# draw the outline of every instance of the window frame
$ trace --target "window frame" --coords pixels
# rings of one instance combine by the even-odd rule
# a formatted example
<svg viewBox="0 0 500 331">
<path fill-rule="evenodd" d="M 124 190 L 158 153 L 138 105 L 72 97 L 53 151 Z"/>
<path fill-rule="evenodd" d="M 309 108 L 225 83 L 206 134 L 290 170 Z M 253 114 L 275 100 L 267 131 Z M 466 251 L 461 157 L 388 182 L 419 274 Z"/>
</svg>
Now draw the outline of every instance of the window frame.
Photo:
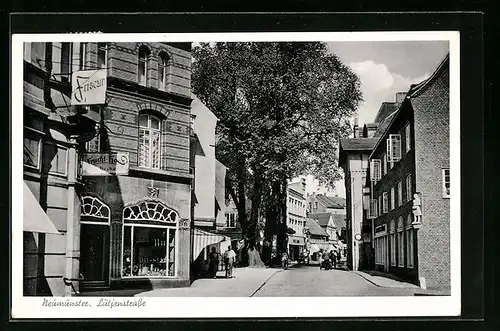
<svg viewBox="0 0 500 331">
<path fill-rule="evenodd" d="M 383 176 L 385 176 L 388 172 L 388 165 L 387 154 L 385 153 L 384 152 L 382 157 L 383 161 Z"/>
<path fill-rule="evenodd" d="M 388 209 L 389 209 L 388 205 L 389 201 L 388 202 L 389 197 L 388 196 L 388 192 L 383 192 L 382 197 L 382 205 L 383 203 L 382 209 L 383 207 L 383 213 L 386 214 L 388 213 Z"/>
<path fill-rule="evenodd" d="M 65 83 L 69 83 L 71 82 L 72 70 L 72 65 L 73 44 L 70 42 L 61 42 L 60 57 L 60 71 L 61 82 Z M 68 48 L 67 51 L 67 58 L 63 58 L 65 54 L 63 54 L 63 47 Z"/>
<path fill-rule="evenodd" d="M 398 207 L 403 205 L 403 194 L 402 190 L 403 184 L 402 186 L 402 181 L 399 181 L 397 184 L 397 205 Z"/>
<path fill-rule="evenodd" d="M 139 167 L 147 169 L 156 169 L 158 170 L 162 168 L 162 121 L 160 117 L 152 114 L 146 113 L 140 113 L 138 119 L 138 163 Z M 141 130 L 143 130 L 149 134 L 149 142 L 148 165 L 146 166 L 141 164 L 141 148 L 142 144 L 141 139 Z M 153 132 L 158 133 L 159 137 L 158 144 L 158 167 L 153 167 L 153 143 L 152 134 Z M 141 126 L 140 121 L 140 116 L 147 116 L 148 122 L 148 127 Z M 157 129 L 152 128 L 151 123 L 151 118 L 153 117 L 158 120 L 159 128 Z"/>
<path fill-rule="evenodd" d="M 57 149 L 57 153 L 55 157 L 51 160 L 50 167 L 48 173 L 55 176 L 62 177 L 67 177 L 68 171 L 68 161 L 69 157 L 68 156 L 69 148 L 66 146 L 60 144 L 54 143 L 47 143 L 56 147 Z M 52 166 L 52 162 L 53 162 L 56 156 L 58 156 L 59 150 L 60 149 L 65 150 L 65 158 L 64 169 L 64 173 L 61 173 L 54 171 L 51 170 Z"/>
<path fill-rule="evenodd" d="M 397 264 L 397 258 L 396 253 L 397 249 L 396 244 L 396 234 L 395 227 L 396 227 L 394 218 L 392 219 L 390 223 L 390 265 L 394 268 Z"/>
<path fill-rule="evenodd" d="M 396 206 L 395 205 L 396 200 L 395 193 L 395 187 L 393 187 L 395 186 L 391 187 L 390 192 L 390 210 L 394 210 Z"/>
<path fill-rule="evenodd" d="M 108 61 L 107 62 L 108 52 L 108 44 L 106 43 L 97 43 L 97 59 L 96 63 L 97 69 L 107 69 Z M 99 56 L 100 52 L 104 52 L 104 64 L 103 62 L 104 67 L 99 67 Z"/>
<path fill-rule="evenodd" d="M 441 177 L 442 185 L 442 196 L 443 198 L 447 198 L 449 199 L 451 195 L 451 173 L 450 168 L 443 168 L 442 171 L 442 179 Z M 448 184 L 449 188 L 447 188 L 446 184 Z M 448 181 L 446 181 L 446 178 L 448 178 Z"/>
<path fill-rule="evenodd" d="M 163 91 L 167 91 L 168 84 L 167 79 L 168 74 L 167 70 L 169 65 L 169 56 L 165 52 L 161 52 L 159 55 L 159 61 L 158 66 L 159 76 L 158 74 L 159 82 L 159 89 Z M 161 75 L 160 72 L 162 69 L 163 73 Z"/>
<path fill-rule="evenodd" d="M 405 245 L 404 238 L 405 234 L 402 215 L 400 216 L 398 220 L 397 228 L 398 254 L 397 263 L 398 267 L 404 267 L 404 256 L 406 248 Z"/>
<path fill-rule="evenodd" d="M 404 127 L 405 141 L 405 154 L 408 153 L 411 149 L 411 138 L 410 123 L 409 123 Z"/>
<path fill-rule="evenodd" d="M 150 49 L 145 46 L 141 46 L 140 48 L 139 46 L 138 59 L 138 77 L 137 75 L 138 80 L 138 84 L 142 86 L 148 87 L 148 65 L 150 53 Z M 144 64 L 144 83 L 141 82 L 141 63 Z M 144 59 L 143 57 L 142 59 L 141 55 L 145 55 Z"/>
<path fill-rule="evenodd" d="M 412 176 L 413 175 L 409 174 L 405 177 L 406 183 L 406 201 L 412 201 L 413 199 L 413 194 L 412 189 L 413 191 L 412 184 Z"/>
<path fill-rule="evenodd" d="M 24 156 L 23 159 L 23 166 L 26 167 L 37 170 L 41 171 L 41 162 L 43 143 L 43 138 L 46 134 L 43 132 L 44 126 L 44 122 L 43 118 L 30 114 L 25 113 L 25 117 L 27 115 L 31 117 L 32 120 L 39 120 L 40 127 L 36 128 L 26 125 L 26 121 L 24 121 L 23 130 L 24 128 L 23 134 L 23 151 L 25 146 L 24 144 L 24 140 L 29 136 L 33 137 L 32 141 L 38 141 L 37 156 L 37 165 L 35 166 L 28 164 L 24 163 Z"/>
<path fill-rule="evenodd" d="M 412 224 L 413 218 L 412 220 L 412 215 L 411 213 L 407 216 L 405 229 L 406 245 L 406 264 L 407 268 L 413 268 L 414 266 L 414 254 L 413 231 Z"/>
</svg>

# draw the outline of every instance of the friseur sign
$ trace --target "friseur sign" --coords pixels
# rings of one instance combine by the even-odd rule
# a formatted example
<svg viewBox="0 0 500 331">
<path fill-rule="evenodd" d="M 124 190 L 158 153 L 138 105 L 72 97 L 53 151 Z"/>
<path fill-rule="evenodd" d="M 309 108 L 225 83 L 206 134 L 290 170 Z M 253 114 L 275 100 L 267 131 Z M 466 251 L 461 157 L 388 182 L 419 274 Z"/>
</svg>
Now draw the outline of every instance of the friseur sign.
<svg viewBox="0 0 500 331">
<path fill-rule="evenodd" d="M 129 169 L 129 152 L 119 152 L 117 153 L 87 153 L 83 155 L 82 164 L 82 176 L 102 176 L 115 174 L 116 175 L 128 175 Z"/>
<path fill-rule="evenodd" d="M 96 70 L 86 70 L 73 72 L 72 77 L 72 84 L 71 105 L 95 105 L 104 104 L 106 99 L 107 77 L 107 69 L 98 69 Z"/>
</svg>

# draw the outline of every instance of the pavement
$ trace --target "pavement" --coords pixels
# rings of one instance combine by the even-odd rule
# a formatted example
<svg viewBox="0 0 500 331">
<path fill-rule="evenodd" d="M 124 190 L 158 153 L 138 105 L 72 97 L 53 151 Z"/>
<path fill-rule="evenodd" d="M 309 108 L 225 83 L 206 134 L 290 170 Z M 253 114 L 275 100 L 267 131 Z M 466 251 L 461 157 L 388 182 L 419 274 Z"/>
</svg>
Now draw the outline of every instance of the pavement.
<svg viewBox="0 0 500 331">
<path fill-rule="evenodd" d="M 224 271 L 218 271 L 216 279 L 199 279 L 193 282 L 191 286 L 187 288 L 176 288 L 156 289 L 151 291 L 139 293 L 134 296 L 139 297 L 248 297 L 253 296 L 255 292 L 259 290 L 262 285 L 275 274 L 284 270 L 277 268 L 270 268 L 246 267 L 244 268 L 237 268 L 233 269 L 233 276 L 236 278 L 226 279 Z"/>
<path fill-rule="evenodd" d="M 381 275 L 380 276 L 360 271 L 351 271 L 360 276 L 369 282 L 379 287 L 390 288 L 405 288 L 420 289 L 420 287 L 414 284 L 385 277 Z"/>
</svg>

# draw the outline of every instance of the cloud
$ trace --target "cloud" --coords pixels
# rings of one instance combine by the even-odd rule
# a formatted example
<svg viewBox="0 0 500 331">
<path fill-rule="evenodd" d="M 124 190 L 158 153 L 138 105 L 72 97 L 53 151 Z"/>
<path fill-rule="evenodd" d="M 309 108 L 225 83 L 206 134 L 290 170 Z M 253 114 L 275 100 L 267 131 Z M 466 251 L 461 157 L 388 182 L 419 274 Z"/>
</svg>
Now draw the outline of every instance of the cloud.
<svg viewBox="0 0 500 331">
<path fill-rule="evenodd" d="M 383 101 L 394 101 L 396 92 L 407 92 L 412 84 L 418 83 L 429 77 L 427 73 L 419 77 L 412 78 L 391 72 L 385 64 L 377 63 L 371 60 L 351 63 L 349 65 L 355 73 L 359 76 L 361 83 L 361 89 L 364 101 L 360 105 L 358 110 L 359 124 L 369 123 L 373 121 Z"/>
</svg>

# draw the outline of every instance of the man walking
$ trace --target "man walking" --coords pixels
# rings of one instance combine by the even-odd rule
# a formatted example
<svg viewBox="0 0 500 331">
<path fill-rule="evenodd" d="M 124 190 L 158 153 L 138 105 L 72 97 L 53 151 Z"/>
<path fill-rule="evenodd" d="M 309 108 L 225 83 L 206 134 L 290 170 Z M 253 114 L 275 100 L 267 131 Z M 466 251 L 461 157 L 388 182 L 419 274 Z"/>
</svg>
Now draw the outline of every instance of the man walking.
<svg viewBox="0 0 500 331">
<path fill-rule="evenodd" d="M 231 246 L 229 246 L 227 251 L 224 253 L 225 263 L 226 274 L 226 278 L 234 278 L 232 275 L 233 266 L 236 255 L 234 251 L 232 250 Z"/>
</svg>

